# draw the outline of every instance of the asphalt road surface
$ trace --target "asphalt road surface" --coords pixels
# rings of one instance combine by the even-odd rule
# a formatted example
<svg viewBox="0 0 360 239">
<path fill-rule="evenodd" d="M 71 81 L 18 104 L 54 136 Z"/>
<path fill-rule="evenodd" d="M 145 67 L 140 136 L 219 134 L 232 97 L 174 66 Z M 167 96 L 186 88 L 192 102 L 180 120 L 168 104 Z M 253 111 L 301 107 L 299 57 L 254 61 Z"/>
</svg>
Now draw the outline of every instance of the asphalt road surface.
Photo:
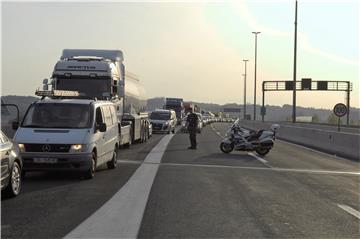
<svg viewBox="0 0 360 239">
<path fill-rule="evenodd" d="M 118 157 L 121 164 L 114 170 L 101 170 L 97 172 L 94 180 L 81 180 L 75 175 L 67 174 L 55 175 L 39 173 L 29 174 L 24 182 L 22 195 L 14 199 L 2 200 L 2 238 L 61 238 L 67 235 L 88 235 L 85 237 L 118 238 L 127 235 L 135 235 L 140 238 L 296 238 L 360 238 L 360 164 L 354 161 L 338 158 L 299 146 L 279 141 L 266 157 L 258 157 L 256 153 L 236 152 L 225 154 L 220 151 L 219 145 L 227 129 L 230 125 L 226 123 L 216 123 L 206 127 L 198 137 L 198 150 L 188 150 L 189 143 L 188 134 L 178 133 L 171 138 L 156 134 L 148 143 L 135 145 L 130 150 L 121 150 Z M 132 229 L 134 234 L 123 234 L 119 222 L 134 221 L 133 218 L 140 218 L 139 226 Z M 135 212 L 125 215 L 116 212 L 118 204 L 127 205 L 126 211 Z M 100 230 L 98 234 L 84 234 L 84 227 L 89 226 Z M 146 181 L 150 188 L 149 192 L 142 190 L 135 196 L 130 194 L 143 186 Z M 125 192 L 135 203 L 127 204 L 121 201 Z M 107 219 L 103 212 L 111 212 L 111 204 L 114 211 Z M 157 167 L 152 172 L 148 174 L 147 167 Z"/>
<path fill-rule="evenodd" d="M 105 167 L 97 171 L 94 179 L 90 180 L 81 179 L 78 174 L 66 173 L 41 173 L 39 172 L 27 173 L 23 185 L 22 192 L 18 197 L 10 199 L 2 199 L 1 204 L 1 238 L 62 238 L 74 228 L 93 213 L 115 194 L 128 180 L 139 166 L 149 152 L 161 139 L 163 135 L 153 135 L 147 143 L 133 145 L 128 149 L 121 149 L 118 154 L 118 164 L 116 169 L 109 170 Z"/>
</svg>

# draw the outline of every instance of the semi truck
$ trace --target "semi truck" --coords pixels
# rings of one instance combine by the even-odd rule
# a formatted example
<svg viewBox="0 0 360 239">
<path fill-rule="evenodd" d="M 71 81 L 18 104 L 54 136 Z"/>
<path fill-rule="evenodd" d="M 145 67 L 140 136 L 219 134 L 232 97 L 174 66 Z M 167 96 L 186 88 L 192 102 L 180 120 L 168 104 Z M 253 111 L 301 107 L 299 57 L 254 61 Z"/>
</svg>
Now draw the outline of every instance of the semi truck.
<svg viewBox="0 0 360 239">
<path fill-rule="evenodd" d="M 117 114 L 120 123 L 119 128 L 119 134 L 121 145 L 128 145 L 135 142 L 143 142 L 147 140 L 149 136 L 149 125 L 148 114 L 144 112 L 146 108 L 146 104 L 145 91 L 136 75 L 126 71 L 125 69 L 123 53 L 119 50 L 70 49 L 64 49 L 59 61 L 55 65 L 50 84 L 53 90 L 57 90 L 78 91 L 80 96 L 86 98 L 94 98 L 100 100 L 107 100 L 113 102 L 116 106 Z"/>
<path fill-rule="evenodd" d="M 183 99 L 181 98 L 165 98 L 165 103 L 163 108 L 169 110 L 173 110 L 175 111 L 178 124 L 181 124 L 181 121 L 184 116 L 184 110 Z"/>
</svg>

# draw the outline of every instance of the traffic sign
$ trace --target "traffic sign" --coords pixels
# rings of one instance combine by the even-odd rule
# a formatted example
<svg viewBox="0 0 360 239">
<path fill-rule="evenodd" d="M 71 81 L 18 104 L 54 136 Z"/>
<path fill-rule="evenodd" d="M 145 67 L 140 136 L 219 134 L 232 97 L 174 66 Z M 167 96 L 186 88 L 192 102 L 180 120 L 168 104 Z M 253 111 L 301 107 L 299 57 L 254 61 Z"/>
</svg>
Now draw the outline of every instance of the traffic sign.
<svg viewBox="0 0 360 239">
<path fill-rule="evenodd" d="M 335 105 L 333 110 L 335 115 L 339 117 L 342 117 L 346 115 L 347 114 L 347 110 L 348 110 L 346 105 L 342 103 L 339 103 Z"/>
</svg>

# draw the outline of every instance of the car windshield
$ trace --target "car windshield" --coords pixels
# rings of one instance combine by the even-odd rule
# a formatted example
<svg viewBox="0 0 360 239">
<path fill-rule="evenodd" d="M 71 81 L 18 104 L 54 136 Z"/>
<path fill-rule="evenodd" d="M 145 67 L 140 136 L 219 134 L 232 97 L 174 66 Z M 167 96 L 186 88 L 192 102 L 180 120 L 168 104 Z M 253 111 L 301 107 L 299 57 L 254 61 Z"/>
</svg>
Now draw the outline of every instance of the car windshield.
<svg viewBox="0 0 360 239">
<path fill-rule="evenodd" d="M 155 120 L 169 120 L 170 118 L 170 113 L 168 112 L 152 112 L 150 116 L 150 119 Z"/>
<path fill-rule="evenodd" d="M 39 103 L 31 106 L 26 115 L 22 124 L 22 127 L 41 128 L 91 128 L 91 116 L 92 114 L 90 105 L 86 104 L 56 103 Z"/>
</svg>

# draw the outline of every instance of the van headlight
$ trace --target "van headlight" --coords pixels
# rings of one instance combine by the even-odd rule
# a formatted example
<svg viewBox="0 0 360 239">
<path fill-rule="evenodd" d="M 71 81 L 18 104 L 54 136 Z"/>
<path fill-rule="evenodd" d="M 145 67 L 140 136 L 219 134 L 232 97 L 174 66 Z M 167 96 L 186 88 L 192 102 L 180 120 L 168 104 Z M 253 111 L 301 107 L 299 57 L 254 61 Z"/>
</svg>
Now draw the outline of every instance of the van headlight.
<svg viewBox="0 0 360 239">
<path fill-rule="evenodd" d="M 80 152 L 85 152 L 87 150 L 87 146 L 83 144 L 73 144 L 75 145 L 71 145 L 69 152 L 73 153 Z"/>
<path fill-rule="evenodd" d="M 19 152 L 23 153 L 24 151 L 25 153 L 25 148 L 24 144 L 18 144 Z"/>
</svg>

